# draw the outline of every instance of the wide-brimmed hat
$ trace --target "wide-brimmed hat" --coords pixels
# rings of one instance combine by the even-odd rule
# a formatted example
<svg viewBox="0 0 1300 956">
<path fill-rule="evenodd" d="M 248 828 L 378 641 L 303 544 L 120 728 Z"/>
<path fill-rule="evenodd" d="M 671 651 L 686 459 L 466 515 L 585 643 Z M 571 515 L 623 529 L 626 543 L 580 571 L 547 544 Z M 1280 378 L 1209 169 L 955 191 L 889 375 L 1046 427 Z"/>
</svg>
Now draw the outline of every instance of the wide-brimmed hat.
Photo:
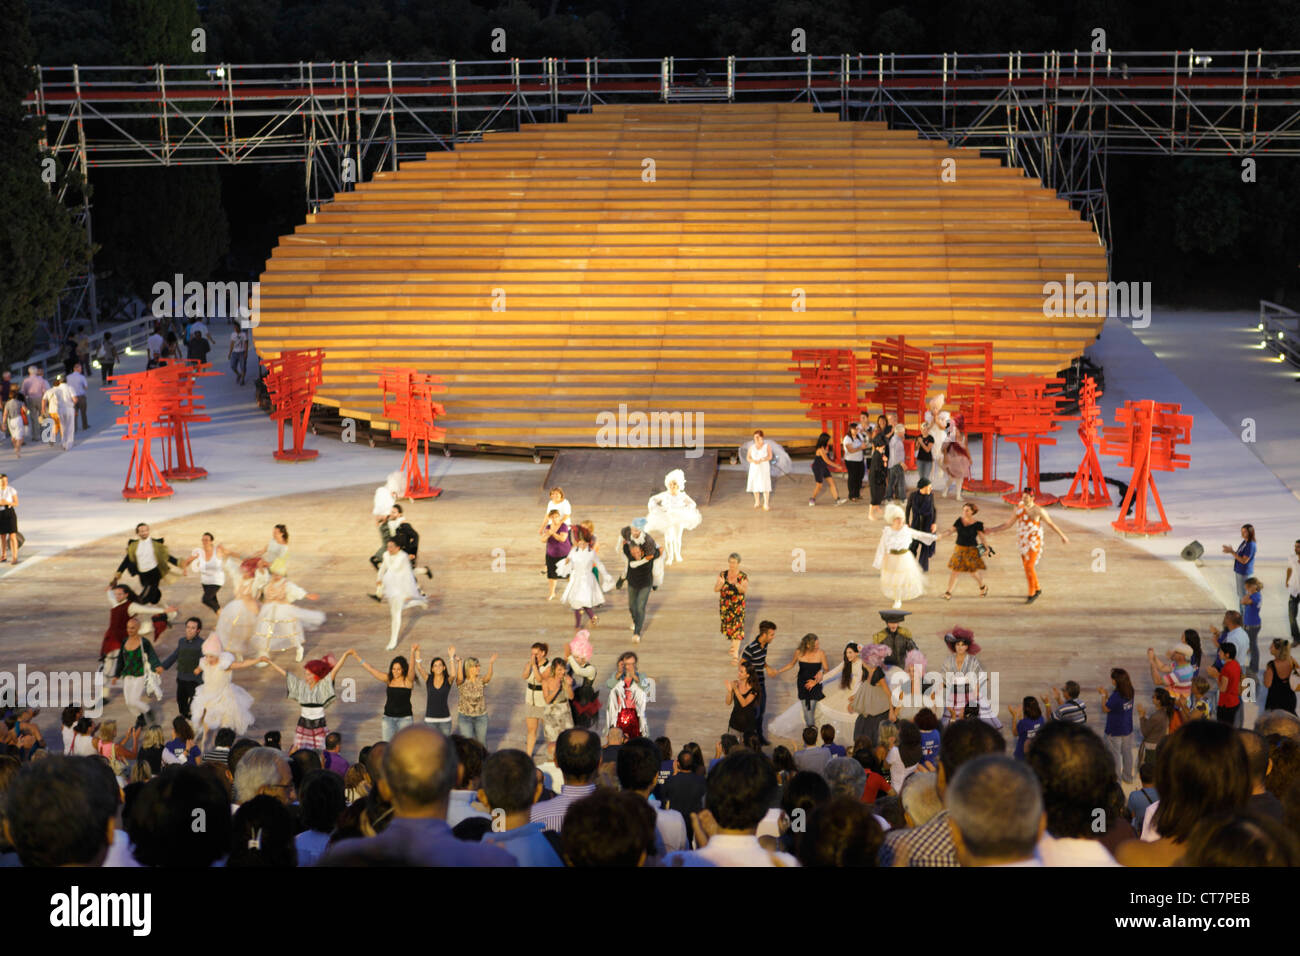
<svg viewBox="0 0 1300 956">
<path fill-rule="evenodd" d="M 570 645 L 570 651 L 576 657 L 585 660 L 590 660 L 593 655 L 593 650 L 590 640 L 590 636 L 588 631 L 584 629 L 578 631 Z"/>
<path fill-rule="evenodd" d="M 973 632 L 966 628 L 962 627 L 954 627 L 944 634 L 943 639 L 946 645 L 951 649 L 955 649 L 956 644 L 959 640 L 968 643 L 968 653 L 977 654 L 980 652 L 980 647 L 974 640 Z"/>
<path fill-rule="evenodd" d="M 1181 643 L 1170 648 L 1169 655 L 1180 654 L 1190 660 L 1194 653 L 1189 644 Z"/>
<path fill-rule="evenodd" d="M 907 615 L 911 613 L 910 611 L 891 609 L 886 610 L 882 610 L 878 612 L 881 618 L 885 623 L 896 622 L 902 622 Z"/>
</svg>

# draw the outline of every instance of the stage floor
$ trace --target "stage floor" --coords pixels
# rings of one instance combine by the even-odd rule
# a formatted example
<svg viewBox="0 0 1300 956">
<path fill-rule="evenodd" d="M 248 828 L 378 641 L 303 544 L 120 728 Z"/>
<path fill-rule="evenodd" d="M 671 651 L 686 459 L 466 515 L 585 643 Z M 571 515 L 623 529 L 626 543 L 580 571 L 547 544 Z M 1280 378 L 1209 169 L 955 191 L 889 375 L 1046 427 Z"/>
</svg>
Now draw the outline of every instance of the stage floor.
<svg viewBox="0 0 1300 956">
<path fill-rule="evenodd" d="M 668 569 L 665 584 L 650 599 L 648 627 L 638 650 L 643 672 L 657 679 L 657 701 L 647 710 L 651 733 L 669 735 L 675 748 L 695 739 L 710 753 L 728 718 L 723 682 L 735 675 L 719 627 L 713 580 L 736 550 L 751 579 L 745 628 L 752 635 L 763 618 L 779 625 L 769 660 L 778 666 L 788 662 L 800 635 L 817 632 L 833 664 L 848 640 L 860 640 L 882 626 L 877 611 L 888 606 L 871 565 L 881 524 L 867 521 L 865 504 L 806 506 L 812 479 L 798 466 L 796 476 L 779 479 L 770 512 L 754 511 L 740 470 L 721 470 L 701 528 L 684 536 L 685 563 Z M 1000 673 L 1001 719 L 1009 724 L 1006 705 L 1074 678 L 1084 687 L 1094 730 L 1103 726 L 1096 689 L 1115 665 L 1132 673 L 1142 702 L 1149 700 L 1148 645 L 1163 653 L 1189 625 L 1204 633 L 1222 618 L 1222 605 L 1173 564 L 1111 534 L 1072 524 L 1074 514 L 1055 507 L 1051 514 L 1071 538 L 1065 546 L 1049 531 L 1039 571 L 1044 595 L 1029 607 L 1013 531 L 994 538 L 997 556 L 989 559 L 990 596 L 980 599 L 971 577 L 962 578 L 950 603 L 942 600 L 952 539 L 941 542 L 926 596 L 908 604 L 910 627 L 934 670 L 943 664 L 942 631 L 958 623 L 974 629 L 985 668 Z M 490 747 L 523 746 L 523 673 L 532 641 L 545 641 L 557 652 L 573 634 L 572 613 L 557 600 L 549 603 L 538 531 L 543 517 L 538 501 L 542 468 L 486 474 L 446 474 L 443 497 L 406 506 L 433 571 L 430 610 L 407 612 L 400 653 L 418 640 L 426 661 L 454 644 L 461 655 L 500 655 L 488 696 Z M 175 552 L 188 552 L 205 530 L 239 554 L 263 547 L 274 523 L 286 523 L 291 533 L 291 578 L 319 596 L 328 623 L 307 637 L 309 656 L 356 647 L 374 667 L 387 664 L 388 608 L 367 598 L 375 583 L 367 558 L 379 542 L 369 515 L 374 483 L 250 501 L 153 523 Z M 93 670 L 108 611 L 103 592 L 123 552 L 127 535 L 117 533 L 41 560 L 6 578 L 0 610 L 4 670 Z M 384 687 L 351 662 L 341 676 L 356 679 L 355 700 L 339 699 L 330 710 L 330 727 L 344 733 L 346 755 L 379 738 Z M 285 698 L 283 680 L 270 669 L 248 669 L 235 677 L 255 697 L 255 736 L 277 728 L 290 740 L 298 708 Z M 631 648 L 625 591 L 612 591 L 591 635 L 602 684 L 620 652 Z M 613 553 L 619 528 L 644 513 L 645 500 L 632 492 L 623 505 L 591 507 L 575 499 L 574 518 L 593 520 L 611 571 L 621 566 Z M 212 624 L 196 577 L 169 579 L 164 599 Z M 796 702 L 791 672 L 770 683 L 769 719 Z M 976 497 L 987 526 L 1004 521 L 1011 507 L 996 499 Z M 167 674 L 165 703 L 155 711 L 168 722 L 174 714 L 175 673 Z M 941 526 L 950 525 L 960 511 L 956 501 L 937 499 Z M 129 716 L 117 693 L 104 713 L 123 722 Z M 56 747 L 57 714 L 49 713 L 39 722 Z M 423 713 L 425 694 L 419 688 L 412 697 L 417 715 Z M 281 652 L 276 662 L 293 667 L 292 652 Z M 178 626 L 159 648 L 170 651 Z"/>
</svg>

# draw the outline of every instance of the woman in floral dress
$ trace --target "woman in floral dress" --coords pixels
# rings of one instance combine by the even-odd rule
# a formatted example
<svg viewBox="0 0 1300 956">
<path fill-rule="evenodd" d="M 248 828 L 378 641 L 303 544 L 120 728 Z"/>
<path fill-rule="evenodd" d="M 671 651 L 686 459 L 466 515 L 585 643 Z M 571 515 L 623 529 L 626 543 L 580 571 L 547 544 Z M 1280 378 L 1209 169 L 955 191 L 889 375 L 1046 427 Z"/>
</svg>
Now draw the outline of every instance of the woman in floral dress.
<svg viewBox="0 0 1300 956">
<path fill-rule="evenodd" d="M 741 559 L 739 554 L 733 552 L 728 559 L 728 568 L 719 574 L 714 589 L 720 596 L 721 633 L 730 643 L 730 654 L 733 662 L 737 662 L 740 643 L 745 635 L 745 597 L 747 589 L 747 575 L 739 569 Z"/>
</svg>

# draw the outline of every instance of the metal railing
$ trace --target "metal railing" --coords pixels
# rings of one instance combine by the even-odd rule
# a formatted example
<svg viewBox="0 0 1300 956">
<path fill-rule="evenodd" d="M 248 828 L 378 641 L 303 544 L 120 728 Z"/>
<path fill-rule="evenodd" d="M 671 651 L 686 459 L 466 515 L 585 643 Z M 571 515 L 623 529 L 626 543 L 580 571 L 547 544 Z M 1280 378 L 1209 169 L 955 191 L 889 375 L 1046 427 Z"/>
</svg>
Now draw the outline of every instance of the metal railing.
<svg viewBox="0 0 1300 956">
<path fill-rule="evenodd" d="M 1275 354 L 1278 361 L 1287 361 L 1300 368 L 1300 314 L 1288 308 L 1266 300 L 1261 300 L 1257 330 L 1260 335 L 1260 348 Z"/>
</svg>

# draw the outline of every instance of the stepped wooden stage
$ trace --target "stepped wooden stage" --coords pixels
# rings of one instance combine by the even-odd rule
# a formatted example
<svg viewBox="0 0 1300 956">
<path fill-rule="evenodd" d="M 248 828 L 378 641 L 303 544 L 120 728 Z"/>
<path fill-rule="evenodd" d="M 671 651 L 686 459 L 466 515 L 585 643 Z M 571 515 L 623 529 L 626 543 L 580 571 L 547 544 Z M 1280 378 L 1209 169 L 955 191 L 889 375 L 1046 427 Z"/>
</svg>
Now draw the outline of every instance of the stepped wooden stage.
<svg viewBox="0 0 1300 956">
<path fill-rule="evenodd" d="M 619 409 L 705 414 L 706 445 L 734 447 L 755 426 L 795 443 L 810 433 L 789 368 L 792 347 L 868 348 L 871 340 L 901 334 L 915 344 L 992 339 L 997 373 L 1057 371 L 1095 338 L 1101 319 L 1044 317 L 1042 287 L 1048 281 L 1106 280 L 1106 253 L 1089 225 L 1036 181 L 986 158 L 877 123 L 844 122 L 800 103 L 600 106 L 561 124 L 530 125 L 412 163 L 343 194 L 281 242 L 262 277 L 258 348 L 270 354 L 292 347 L 325 347 L 328 356 L 317 401 L 383 428 L 376 370 L 400 363 L 444 376 L 448 445 L 530 448 L 596 445 L 596 414 Z M 941 180 L 945 158 L 956 159 L 956 182 Z M 807 311 L 791 311 L 795 289 L 803 290 Z M 654 159 L 654 182 L 642 181 L 645 159 Z"/>
</svg>

